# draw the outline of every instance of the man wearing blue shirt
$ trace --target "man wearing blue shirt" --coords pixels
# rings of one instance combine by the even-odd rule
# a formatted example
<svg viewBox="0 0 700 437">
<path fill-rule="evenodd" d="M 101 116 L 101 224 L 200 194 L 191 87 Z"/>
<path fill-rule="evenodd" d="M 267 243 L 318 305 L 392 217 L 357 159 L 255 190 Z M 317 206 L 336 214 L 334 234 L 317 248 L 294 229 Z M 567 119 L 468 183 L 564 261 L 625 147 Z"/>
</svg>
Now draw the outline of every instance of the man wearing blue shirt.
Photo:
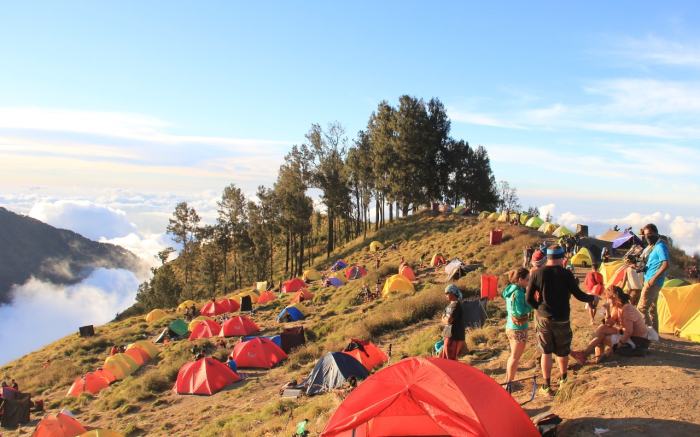
<svg viewBox="0 0 700 437">
<path fill-rule="evenodd" d="M 647 224 L 642 230 L 645 239 L 647 243 L 651 248 L 647 257 L 643 288 L 642 289 L 638 306 L 639 311 L 643 314 L 647 326 L 652 326 L 658 333 L 658 323 L 657 302 L 659 294 L 665 280 L 665 276 L 669 266 L 670 258 L 668 247 L 664 241 L 660 240 L 657 227 L 653 224 Z"/>
</svg>

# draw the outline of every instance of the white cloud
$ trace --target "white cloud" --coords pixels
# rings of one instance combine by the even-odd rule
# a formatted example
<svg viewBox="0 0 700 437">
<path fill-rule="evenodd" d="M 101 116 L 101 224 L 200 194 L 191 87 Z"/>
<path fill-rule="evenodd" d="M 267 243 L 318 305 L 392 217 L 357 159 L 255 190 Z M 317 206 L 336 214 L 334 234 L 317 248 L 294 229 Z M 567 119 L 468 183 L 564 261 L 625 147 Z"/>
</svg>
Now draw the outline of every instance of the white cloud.
<svg viewBox="0 0 700 437">
<path fill-rule="evenodd" d="M 696 43 L 686 43 L 664 39 L 653 35 L 649 35 L 644 38 L 626 38 L 622 40 L 614 47 L 612 51 L 615 55 L 641 62 L 645 64 L 675 66 L 700 67 L 700 44 Z"/>
<path fill-rule="evenodd" d="M 101 238 L 115 238 L 125 236 L 136 231 L 135 225 L 129 221 L 124 211 L 118 210 L 105 205 L 96 204 L 86 200 L 60 200 L 53 202 L 42 201 L 35 204 L 29 212 L 29 216 L 58 228 L 67 229 L 74 231 L 90 239 L 97 240 Z"/>
<path fill-rule="evenodd" d="M 7 329 L 0 330 L 0 364 L 19 357 L 63 336 L 77 331 L 79 326 L 91 324 L 98 325 L 106 323 L 115 317 L 116 313 L 129 307 L 134 301 L 139 281 L 133 273 L 125 270 L 97 269 L 80 284 L 65 287 L 39 281 L 33 278 L 23 285 L 12 289 L 13 301 L 11 305 L 0 306 L 0 318 Z"/>
<path fill-rule="evenodd" d="M 513 129 L 523 129 L 523 126 L 521 126 L 497 117 L 490 115 L 462 110 L 457 110 L 448 108 L 449 117 L 454 121 L 470 124 Z"/>
<path fill-rule="evenodd" d="M 157 253 L 168 246 L 176 248 L 177 246 L 165 233 L 159 234 L 147 234 L 143 235 L 135 233 L 131 233 L 125 236 L 110 239 L 102 238 L 98 241 L 105 243 L 109 243 L 118 245 L 130 251 L 141 258 L 151 267 L 159 266 L 160 262 L 157 258 Z"/>
<path fill-rule="evenodd" d="M 540 217 L 544 220 L 546 219 L 548 215 L 554 218 L 554 214 L 556 209 L 556 205 L 554 203 L 550 203 L 541 206 L 537 209 L 539 209 Z"/>
</svg>

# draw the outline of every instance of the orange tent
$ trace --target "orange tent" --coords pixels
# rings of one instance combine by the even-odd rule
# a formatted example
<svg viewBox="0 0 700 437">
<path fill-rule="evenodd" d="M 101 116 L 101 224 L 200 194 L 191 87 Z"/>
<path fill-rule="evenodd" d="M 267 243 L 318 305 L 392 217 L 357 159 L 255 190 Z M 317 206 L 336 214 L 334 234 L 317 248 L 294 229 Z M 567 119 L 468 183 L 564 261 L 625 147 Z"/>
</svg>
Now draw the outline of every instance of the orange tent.
<svg viewBox="0 0 700 437">
<path fill-rule="evenodd" d="M 291 301 L 294 303 L 299 303 L 313 299 L 314 296 L 309 290 L 305 289 L 300 289 L 294 296 Z"/>
<path fill-rule="evenodd" d="M 218 336 L 221 330 L 221 326 L 213 320 L 203 320 L 197 324 L 189 336 L 189 340 L 193 340 Z"/>
<path fill-rule="evenodd" d="M 79 397 L 82 393 L 86 392 L 94 395 L 98 393 L 109 386 L 109 381 L 100 374 L 89 372 L 82 377 L 78 377 L 71 386 L 68 391 L 66 396 Z"/>
<path fill-rule="evenodd" d="M 232 384 L 240 380 L 240 376 L 236 373 L 227 365 L 213 358 L 207 357 L 196 361 L 184 364 L 179 370 L 174 390 L 177 394 L 183 394 L 211 395 Z"/>
<path fill-rule="evenodd" d="M 139 347 L 132 347 L 134 348 L 127 349 L 124 353 L 129 356 L 140 366 L 141 366 L 152 358 L 150 356 L 146 351 Z"/>
<path fill-rule="evenodd" d="M 354 339 L 352 339 L 350 344 L 343 353 L 350 355 L 363 365 L 368 371 L 381 366 L 388 361 L 388 356 L 384 352 L 371 342 Z"/>
<path fill-rule="evenodd" d="M 269 339 L 260 337 L 256 337 L 250 340 L 237 343 L 231 353 L 231 357 L 239 368 L 263 368 L 270 369 L 288 357 L 287 355 L 279 346 Z"/>
<path fill-rule="evenodd" d="M 271 291 L 263 291 L 259 296 L 257 304 L 260 305 L 273 301 L 276 299 L 276 295 Z"/>
<path fill-rule="evenodd" d="M 227 320 L 222 324 L 219 335 L 220 337 L 243 336 L 252 335 L 258 333 L 260 329 L 253 320 L 246 316 L 237 316 Z"/>
<path fill-rule="evenodd" d="M 302 279 L 298 278 L 294 278 L 283 283 L 281 291 L 285 293 L 292 293 L 298 291 L 303 288 L 305 288 L 306 284 Z"/>
<path fill-rule="evenodd" d="M 505 436 L 536 437 L 540 435 L 528 416 L 510 394 L 496 382 L 479 370 L 461 362 L 437 358 L 414 357 L 405 359 L 372 375 L 348 395 L 332 416 L 321 434 L 325 437 L 346 436 L 420 435 L 425 436 Z"/>
<path fill-rule="evenodd" d="M 87 431 L 77 420 L 63 413 L 59 413 L 54 416 L 49 414 L 40 421 L 31 437 L 72 437 L 77 436 Z"/>
<path fill-rule="evenodd" d="M 403 276 L 410 281 L 415 281 L 416 279 L 415 274 L 412 268 L 404 263 L 399 270 L 399 274 Z"/>
<path fill-rule="evenodd" d="M 109 371 L 105 369 L 98 369 L 93 372 L 93 374 L 94 374 L 101 377 L 106 380 L 109 384 L 116 381 L 117 380 L 116 376 Z"/>
</svg>

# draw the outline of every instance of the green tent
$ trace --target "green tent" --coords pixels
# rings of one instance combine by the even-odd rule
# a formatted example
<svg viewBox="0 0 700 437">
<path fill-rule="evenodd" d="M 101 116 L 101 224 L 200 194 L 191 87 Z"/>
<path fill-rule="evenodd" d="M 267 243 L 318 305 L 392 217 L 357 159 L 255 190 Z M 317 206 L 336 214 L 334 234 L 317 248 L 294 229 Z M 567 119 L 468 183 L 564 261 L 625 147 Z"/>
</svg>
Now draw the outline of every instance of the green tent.
<svg viewBox="0 0 700 437">
<path fill-rule="evenodd" d="M 188 325 L 184 320 L 180 319 L 176 319 L 169 324 L 168 328 L 179 336 L 183 336 L 187 334 L 188 332 Z"/>
<path fill-rule="evenodd" d="M 664 284 L 663 287 L 680 287 L 684 286 L 689 285 L 689 283 L 681 279 L 676 278 L 674 279 L 667 279 Z"/>
<path fill-rule="evenodd" d="M 545 222 L 540 218 L 536 216 L 531 218 L 526 222 L 526 226 L 535 229 L 537 229 Z"/>
<path fill-rule="evenodd" d="M 572 236 L 575 234 L 570 230 L 564 226 L 559 226 L 553 233 L 552 235 L 556 237 L 562 237 L 571 235 Z"/>
</svg>

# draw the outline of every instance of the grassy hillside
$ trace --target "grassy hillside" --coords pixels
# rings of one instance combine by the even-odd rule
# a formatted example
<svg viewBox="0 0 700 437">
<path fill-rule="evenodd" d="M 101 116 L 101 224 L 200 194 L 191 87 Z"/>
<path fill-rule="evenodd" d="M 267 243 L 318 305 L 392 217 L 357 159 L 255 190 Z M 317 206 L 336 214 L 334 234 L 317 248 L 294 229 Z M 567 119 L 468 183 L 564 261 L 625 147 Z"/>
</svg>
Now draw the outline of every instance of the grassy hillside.
<svg viewBox="0 0 700 437">
<path fill-rule="evenodd" d="M 497 246 L 488 246 L 488 233 L 494 224 L 465 217 L 420 215 L 407 218 L 381 230 L 365 241 L 357 240 L 339 249 L 330 261 L 319 261 L 318 268 L 326 268 L 337 258 L 366 265 L 370 275 L 339 288 L 321 288 L 318 282 L 309 287 L 316 297 L 300 306 L 308 316 L 303 322 L 307 335 L 307 345 L 293 352 L 283 365 L 270 371 L 241 371 L 247 376 L 245 380 L 218 394 L 208 397 L 178 396 L 171 391 L 178 369 L 191 358 L 191 343 L 186 340 L 162 346 L 160 356 L 123 381 L 117 382 L 96 397 L 64 398 L 65 393 L 75 377 L 100 365 L 112 344 L 122 344 L 152 336 L 176 316 L 172 310 L 168 318 L 149 326 L 141 317 L 133 317 L 99 327 L 96 337 L 85 339 L 69 336 L 0 369 L 0 375 L 16 378 L 24 390 L 46 400 L 50 411 L 68 407 L 87 426 L 111 428 L 132 435 L 203 435 L 218 436 L 263 435 L 291 435 L 295 422 L 309 417 L 313 434 L 320 431 L 340 401 L 336 394 L 328 394 L 295 400 L 281 399 L 278 394 L 279 387 L 291 379 L 302 380 L 323 353 L 342 349 L 350 337 L 368 338 L 387 350 L 391 344 L 391 363 L 407 356 L 429 354 L 440 333 L 439 314 L 446 304 L 443 293 L 445 276 L 442 269 L 417 268 L 419 259 L 424 253 L 426 263 L 435 252 L 485 266 L 459 280 L 458 284 L 469 293 L 478 293 L 480 275 L 485 272 L 499 275 L 520 264 L 522 247 L 542 240 L 542 234 L 522 227 L 505 226 L 504 243 Z M 463 360 L 477 366 L 499 381 L 503 378 L 508 345 L 502 326 L 504 312 L 500 299 L 489 304 L 489 319 L 486 326 L 469 332 L 467 342 L 469 351 Z M 415 267 L 418 278 L 415 293 L 363 303 L 358 298 L 360 288 L 395 273 L 402 256 Z M 273 303 L 259 309 L 253 317 L 265 335 L 279 332 L 283 326 L 274 321 L 275 316 L 292 296 L 284 296 Z M 397 244 L 397 250 L 385 250 L 380 268 L 376 269 L 367 248 L 370 241 L 377 239 L 386 245 Z M 521 366 L 523 374 L 532 374 L 536 369 L 537 353 L 532 337 Z M 588 328 L 583 322 L 577 329 L 577 342 L 583 342 Z M 219 348 L 214 356 L 223 357 L 232 349 Z M 16 434 L 31 433 L 31 427 L 25 427 Z M 558 406 L 566 411 L 569 398 Z"/>
</svg>

